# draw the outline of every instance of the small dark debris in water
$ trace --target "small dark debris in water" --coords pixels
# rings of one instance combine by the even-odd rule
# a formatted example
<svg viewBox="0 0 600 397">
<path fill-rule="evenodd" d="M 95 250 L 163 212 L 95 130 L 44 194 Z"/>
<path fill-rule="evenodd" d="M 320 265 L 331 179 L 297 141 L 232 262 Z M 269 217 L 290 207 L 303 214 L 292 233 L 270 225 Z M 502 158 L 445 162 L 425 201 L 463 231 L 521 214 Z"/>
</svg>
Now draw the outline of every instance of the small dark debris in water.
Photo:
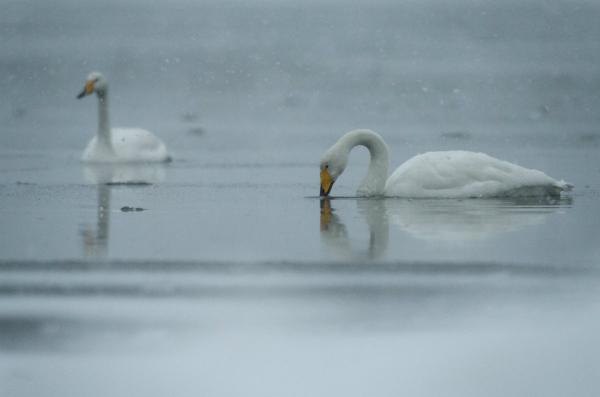
<svg viewBox="0 0 600 397">
<path fill-rule="evenodd" d="M 18 181 L 17 180 L 16 185 L 21 186 L 32 186 L 36 184 L 29 182 Z"/>
<path fill-rule="evenodd" d="M 195 128 L 191 128 L 187 131 L 191 134 L 196 135 L 201 135 L 205 134 L 205 130 L 201 127 L 193 127 Z"/>
<path fill-rule="evenodd" d="M 105 183 L 105 185 L 110 186 L 150 186 L 153 184 L 148 182 L 142 181 L 132 181 L 130 182 L 109 182 Z"/>
<path fill-rule="evenodd" d="M 147 210 L 145 208 L 137 207 L 123 206 L 125 207 L 121 207 L 121 211 L 124 212 L 139 212 Z"/>
<path fill-rule="evenodd" d="M 463 131 L 450 131 L 446 132 L 442 132 L 441 135 L 444 138 L 448 139 L 465 140 L 471 139 L 471 135 L 469 132 Z"/>
</svg>

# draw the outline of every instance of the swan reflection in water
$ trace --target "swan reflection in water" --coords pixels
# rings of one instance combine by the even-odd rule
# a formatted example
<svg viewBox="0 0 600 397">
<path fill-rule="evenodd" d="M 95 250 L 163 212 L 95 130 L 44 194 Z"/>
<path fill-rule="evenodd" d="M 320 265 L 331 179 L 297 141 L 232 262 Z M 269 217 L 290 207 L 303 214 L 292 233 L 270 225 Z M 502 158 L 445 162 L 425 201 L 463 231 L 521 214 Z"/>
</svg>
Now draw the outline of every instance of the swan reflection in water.
<svg viewBox="0 0 600 397">
<path fill-rule="evenodd" d="M 541 225 L 546 222 L 549 215 L 559 213 L 572 204 L 572 198 L 553 199 L 549 198 L 489 199 L 466 199 L 462 200 L 430 199 L 411 200 L 407 199 L 378 199 L 358 198 L 354 199 L 358 213 L 368 227 L 369 235 L 367 250 L 356 250 L 345 224 L 335 210 L 330 198 L 321 198 L 320 203 L 320 221 L 321 239 L 335 255 L 343 258 L 364 259 L 377 259 L 384 255 L 389 243 L 389 229 L 392 224 L 411 237 L 421 240 L 436 241 L 468 241 L 485 240 L 499 235 L 518 231 L 529 226 Z M 350 200 L 339 200 L 341 204 Z"/>
<path fill-rule="evenodd" d="M 165 164 L 87 164 L 83 170 L 85 182 L 97 185 L 96 220 L 95 225 L 87 224 L 82 226 L 80 230 L 83 252 L 86 257 L 97 258 L 105 258 L 108 253 L 111 205 L 111 189 L 117 186 L 146 186 L 162 182 L 165 178 Z"/>
<path fill-rule="evenodd" d="M 386 252 L 389 239 L 389 228 L 384 199 L 357 199 L 356 202 L 358 212 L 368 227 L 369 233 L 368 243 L 366 248 L 355 250 L 352 246 L 351 240 L 346 227 L 337 214 L 335 214 L 331 204 L 331 199 L 327 198 L 320 198 L 320 224 L 321 236 L 326 245 L 342 257 L 352 258 L 377 259 Z"/>
</svg>

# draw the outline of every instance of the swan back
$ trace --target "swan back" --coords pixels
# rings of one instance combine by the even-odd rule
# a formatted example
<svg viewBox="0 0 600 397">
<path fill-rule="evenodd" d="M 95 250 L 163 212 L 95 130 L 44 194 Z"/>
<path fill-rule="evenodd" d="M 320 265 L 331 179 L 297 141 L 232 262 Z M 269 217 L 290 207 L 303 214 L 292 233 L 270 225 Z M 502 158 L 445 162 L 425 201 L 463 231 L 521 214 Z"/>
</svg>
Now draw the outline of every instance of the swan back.
<svg viewBox="0 0 600 397">
<path fill-rule="evenodd" d="M 138 128 L 116 128 L 111 130 L 111 143 L 110 150 L 96 137 L 92 138 L 85 150 L 82 156 L 82 160 L 86 162 L 105 163 L 123 163 L 128 162 L 132 163 L 151 162 L 166 162 L 170 161 L 170 156 L 164 143 L 152 133 L 146 130 Z"/>
<path fill-rule="evenodd" d="M 388 196 L 424 198 L 455 198 L 548 195 L 554 196 L 564 190 L 568 190 L 570 185 L 562 181 L 555 180 L 541 171 L 525 168 L 518 165 L 497 159 L 485 154 L 465 151 L 443 151 L 426 153 L 415 156 L 404 163 L 391 175 L 386 184 L 385 191 Z"/>
</svg>

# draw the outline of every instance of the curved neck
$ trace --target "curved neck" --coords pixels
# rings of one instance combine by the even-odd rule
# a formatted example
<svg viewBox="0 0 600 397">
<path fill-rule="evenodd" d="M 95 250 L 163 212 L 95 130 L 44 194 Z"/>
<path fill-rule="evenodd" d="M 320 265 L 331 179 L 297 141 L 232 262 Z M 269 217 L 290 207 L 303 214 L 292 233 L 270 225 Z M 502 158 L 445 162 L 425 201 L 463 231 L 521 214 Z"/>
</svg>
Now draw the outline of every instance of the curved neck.
<svg viewBox="0 0 600 397">
<path fill-rule="evenodd" d="M 98 99 L 98 126 L 97 137 L 98 143 L 104 145 L 108 148 L 112 149 L 110 127 L 108 109 L 108 98 L 107 91 L 106 90 L 97 93 Z"/>
<path fill-rule="evenodd" d="M 370 130 L 356 130 L 348 133 L 341 138 L 339 143 L 348 154 L 355 146 L 364 146 L 369 150 L 370 156 L 370 160 L 367 174 L 359 186 L 357 193 L 360 195 L 380 195 L 384 194 L 385 184 L 387 180 L 389 164 L 389 158 L 387 146 L 381 136 Z"/>
</svg>

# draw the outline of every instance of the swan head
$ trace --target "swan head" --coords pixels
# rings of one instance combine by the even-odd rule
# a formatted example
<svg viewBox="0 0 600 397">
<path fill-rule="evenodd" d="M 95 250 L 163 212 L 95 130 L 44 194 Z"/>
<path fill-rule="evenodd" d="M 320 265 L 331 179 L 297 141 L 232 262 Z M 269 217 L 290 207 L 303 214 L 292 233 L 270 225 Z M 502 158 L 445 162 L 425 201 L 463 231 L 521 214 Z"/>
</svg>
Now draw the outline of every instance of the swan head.
<svg viewBox="0 0 600 397">
<path fill-rule="evenodd" d="M 341 149 L 338 145 L 334 145 L 322 156 L 320 163 L 320 196 L 324 197 L 328 196 L 335 181 L 341 175 L 345 169 L 348 161 L 348 156 Z"/>
<path fill-rule="evenodd" d="M 95 92 L 99 95 L 103 95 L 106 91 L 108 87 L 107 81 L 101 73 L 97 72 L 93 72 L 88 75 L 84 88 L 78 95 L 77 98 L 80 99 L 86 96 L 90 95 Z"/>
</svg>

